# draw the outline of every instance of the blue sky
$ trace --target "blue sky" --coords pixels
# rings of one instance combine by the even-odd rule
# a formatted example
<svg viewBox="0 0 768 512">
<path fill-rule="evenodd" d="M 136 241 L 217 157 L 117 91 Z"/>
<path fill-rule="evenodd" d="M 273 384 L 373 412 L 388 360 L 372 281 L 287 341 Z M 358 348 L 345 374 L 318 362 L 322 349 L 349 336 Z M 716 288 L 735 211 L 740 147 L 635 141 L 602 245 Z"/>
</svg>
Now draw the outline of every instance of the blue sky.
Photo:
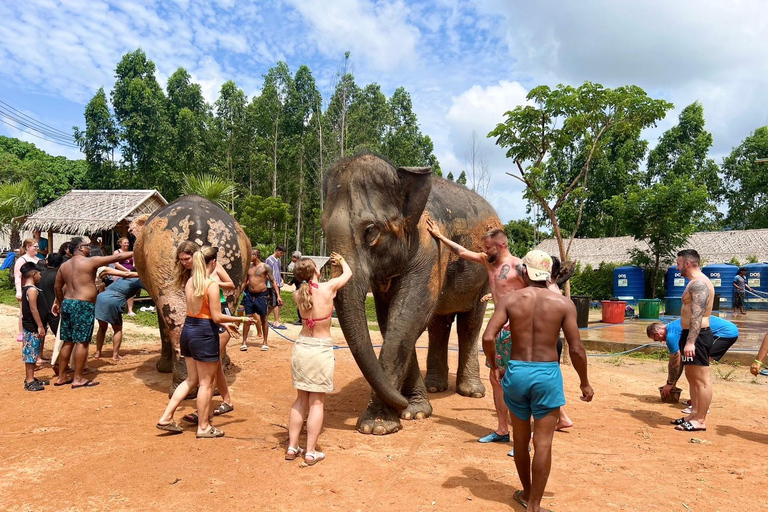
<svg viewBox="0 0 768 512">
<path fill-rule="evenodd" d="M 468 144 L 473 130 L 479 135 L 492 178 L 489 197 L 503 221 L 526 216 L 519 183 L 504 174 L 512 167 L 487 134 L 503 117 L 504 112 L 523 102 L 528 89 L 539 84 L 579 84 L 588 79 L 610 87 L 638 84 L 652 96 L 672 101 L 676 107 L 658 127 L 645 133 L 653 145 L 661 133 L 675 123 L 679 110 L 696 100 L 703 102 L 708 128 L 714 135 L 713 157 L 718 161 L 758 126 L 768 125 L 768 3 L 758 0 L 723 2 L 686 0 L 666 3 L 610 0 L 574 2 L 491 0 L 376 1 L 364 0 L 289 0 L 270 2 L 174 0 L 146 1 L 27 0 L 0 3 L 0 100 L 46 124 L 69 133 L 73 125 L 83 126 L 83 107 L 101 85 L 111 90 L 115 66 L 123 54 L 141 47 L 156 64 L 161 85 L 179 65 L 187 69 L 212 103 L 222 83 L 231 78 L 250 96 L 258 94 L 263 74 L 279 60 L 285 60 L 294 72 L 302 63 L 310 67 L 326 100 L 345 51 L 351 51 L 352 70 L 358 84 L 379 83 L 388 96 L 401 85 L 410 92 L 423 132 L 431 136 L 443 170 L 457 175 L 465 166 Z M 78 158 L 78 150 L 44 141 L 0 123 L 0 134 L 29 140 L 48 152 Z"/>
</svg>

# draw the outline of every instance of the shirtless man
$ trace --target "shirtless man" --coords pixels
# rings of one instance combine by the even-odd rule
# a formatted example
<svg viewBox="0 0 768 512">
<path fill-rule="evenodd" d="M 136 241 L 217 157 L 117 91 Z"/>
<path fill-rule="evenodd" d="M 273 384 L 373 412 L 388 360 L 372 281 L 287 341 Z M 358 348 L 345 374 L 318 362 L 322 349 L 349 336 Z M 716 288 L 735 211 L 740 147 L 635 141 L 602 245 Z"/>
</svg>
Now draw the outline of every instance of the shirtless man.
<svg viewBox="0 0 768 512">
<path fill-rule="evenodd" d="M 527 287 L 507 294 L 499 301 L 483 335 L 483 346 L 491 365 L 491 371 L 501 383 L 505 401 L 511 413 L 515 454 L 515 464 L 524 489 L 515 493 L 514 499 L 531 511 L 538 512 L 551 468 L 551 447 L 554 432 L 557 426 L 560 408 L 565 405 L 562 375 L 560 371 L 556 347 L 561 327 L 565 335 L 573 366 L 579 376 L 583 401 L 591 402 L 594 392 L 588 380 L 586 353 L 579 334 L 575 305 L 561 294 L 548 289 L 552 259 L 543 251 L 531 251 L 523 258 L 520 274 Z M 506 370 L 498 366 L 495 354 L 495 342 L 497 335 L 508 320 L 512 341 L 510 359 Z M 534 418 L 533 441 L 535 450 L 532 466 L 527 448 L 531 435 L 531 414 Z"/>
<path fill-rule="evenodd" d="M 427 228 L 434 237 L 449 247 L 451 251 L 463 259 L 483 264 L 488 272 L 491 295 L 497 307 L 501 298 L 510 291 L 522 289 L 525 285 L 516 272 L 517 265 L 523 261 L 513 256 L 509 251 L 507 238 L 503 230 L 495 229 L 488 232 L 483 238 L 483 252 L 473 252 L 445 237 L 433 220 L 427 218 Z M 504 403 L 503 394 L 500 383 L 493 371 L 490 371 L 490 378 L 495 408 L 497 413 L 498 421 L 497 429 L 489 434 L 479 439 L 480 443 L 497 442 L 509 442 L 508 409 Z M 500 331 L 496 343 L 496 363 L 504 367 L 507 363 L 510 349 L 509 338 L 509 329 Z M 486 358 L 490 357 L 486 351 Z M 493 367 L 487 362 L 488 367 Z"/>
<path fill-rule="evenodd" d="M 89 257 L 91 249 L 88 241 L 78 239 L 74 245 L 72 258 L 61 265 L 56 277 L 55 288 L 56 300 L 52 308 L 52 314 L 61 316 L 60 336 L 63 342 L 59 357 L 59 369 L 58 380 L 54 385 L 59 386 L 71 383 L 73 388 L 92 387 L 100 384 L 91 380 L 86 380 L 82 375 L 88 352 L 88 347 L 93 333 L 95 316 L 95 304 L 97 293 L 95 284 L 97 268 L 132 258 L 133 251 L 124 252 L 116 255 Z M 75 371 L 73 379 L 69 379 L 65 369 L 74 348 Z M 63 290 L 66 284 L 66 294 Z"/>
<path fill-rule="evenodd" d="M 714 341 L 713 334 L 710 328 L 710 319 L 714 298 L 714 287 L 708 278 L 701 272 L 699 255 L 696 250 L 688 249 L 678 252 L 676 264 L 682 275 L 690 280 L 682 296 L 681 325 L 683 330 L 680 337 L 680 348 L 682 352 L 682 362 L 690 390 L 691 404 L 691 411 L 689 415 L 672 421 L 676 430 L 688 432 L 706 431 L 706 415 L 712 399 L 709 365 L 710 354 Z"/>
<path fill-rule="evenodd" d="M 265 351 L 269 349 L 267 341 L 269 329 L 267 318 L 271 310 L 268 306 L 268 299 L 267 282 L 270 282 L 273 289 L 278 290 L 274 277 L 272 267 L 260 261 L 260 252 L 257 248 L 252 253 L 252 264 L 248 271 L 248 277 L 243 286 L 244 295 L 243 304 L 246 315 L 254 319 L 258 319 L 263 335 L 263 343 L 260 350 Z M 244 324 L 243 339 L 241 350 L 245 347 L 248 330 L 247 324 Z M 282 300 L 278 292 L 277 298 L 278 305 L 282 305 Z"/>
</svg>

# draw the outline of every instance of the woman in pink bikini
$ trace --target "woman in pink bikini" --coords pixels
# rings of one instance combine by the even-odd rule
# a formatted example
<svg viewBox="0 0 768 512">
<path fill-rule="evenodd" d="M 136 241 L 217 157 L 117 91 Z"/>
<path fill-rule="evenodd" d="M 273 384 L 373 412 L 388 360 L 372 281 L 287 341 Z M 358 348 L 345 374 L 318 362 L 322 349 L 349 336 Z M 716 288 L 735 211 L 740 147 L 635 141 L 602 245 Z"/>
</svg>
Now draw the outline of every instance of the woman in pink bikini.
<svg viewBox="0 0 768 512">
<path fill-rule="evenodd" d="M 331 253 L 330 258 L 331 264 L 341 266 L 342 272 L 340 276 L 323 283 L 319 283 L 319 271 L 312 259 L 304 257 L 298 260 L 294 267 L 294 276 L 299 285 L 293 296 L 301 315 L 302 329 L 294 346 L 291 361 L 293 385 L 297 390 L 297 397 L 291 409 L 289 419 L 289 445 L 285 456 L 285 460 L 293 460 L 303 453 L 306 464 L 311 466 L 323 460 L 326 455 L 316 450 L 316 445 L 323 423 L 325 394 L 333 390 L 333 376 L 335 363 L 333 351 L 333 344 L 330 331 L 333 302 L 336 292 L 346 284 L 352 275 L 351 269 L 342 256 L 336 253 Z M 307 408 L 309 412 L 307 419 L 307 439 L 306 452 L 299 447 L 299 439 Z"/>
</svg>

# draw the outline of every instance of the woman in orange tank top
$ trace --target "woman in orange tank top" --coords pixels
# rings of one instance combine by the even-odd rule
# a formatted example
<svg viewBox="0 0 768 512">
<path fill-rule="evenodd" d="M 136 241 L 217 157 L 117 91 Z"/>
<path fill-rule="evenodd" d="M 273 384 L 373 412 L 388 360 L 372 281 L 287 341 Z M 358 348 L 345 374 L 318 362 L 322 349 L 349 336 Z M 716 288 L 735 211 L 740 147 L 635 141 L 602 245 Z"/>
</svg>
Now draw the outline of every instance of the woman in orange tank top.
<svg viewBox="0 0 768 512">
<path fill-rule="evenodd" d="M 251 321 L 249 317 L 236 317 L 222 314 L 220 305 L 218 282 L 209 278 L 216 267 L 217 248 L 204 246 L 192 256 L 193 264 L 191 276 L 185 286 L 185 292 L 187 315 L 181 337 L 181 355 L 186 358 L 188 378 L 177 387 L 156 427 L 161 430 L 176 433 L 182 432 L 181 427 L 174 421 L 173 416 L 179 405 L 195 387 L 199 385 L 197 396 L 198 421 L 197 438 L 211 438 L 222 437 L 225 433 L 210 424 L 210 404 L 213 392 L 215 378 L 219 364 L 219 333 L 217 324 Z"/>
</svg>

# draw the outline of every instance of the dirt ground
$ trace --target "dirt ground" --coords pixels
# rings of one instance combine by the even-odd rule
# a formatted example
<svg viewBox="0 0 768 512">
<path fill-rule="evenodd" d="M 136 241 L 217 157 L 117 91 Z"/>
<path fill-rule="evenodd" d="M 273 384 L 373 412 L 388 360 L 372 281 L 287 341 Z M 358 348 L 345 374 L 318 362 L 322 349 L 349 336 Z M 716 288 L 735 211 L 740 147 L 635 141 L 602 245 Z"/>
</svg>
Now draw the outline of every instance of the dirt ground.
<svg viewBox="0 0 768 512">
<path fill-rule="evenodd" d="M 127 324 L 123 361 L 89 360 L 101 385 L 91 389 L 50 388 L 38 393 L 24 392 L 20 347 L 15 341 L 16 317 L 14 308 L 0 307 L 0 384 L 2 407 L 0 422 L 0 509 L 11 511 L 153 510 L 325 510 L 452 511 L 523 510 L 511 497 L 520 486 L 508 445 L 477 443 L 495 424 L 490 394 L 481 400 L 461 397 L 450 391 L 433 395 L 434 416 L 426 420 L 405 422 L 402 432 L 380 438 L 355 432 L 355 421 L 368 400 L 369 388 L 346 348 L 336 351 L 335 391 L 327 396 L 325 426 L 319 442 L 328 459 L 313 467 L 283 460 L 289 407 L 295 397 L 290 378 L 290 342 L 271 334 L 273 350 L 239 352 L 235 341 L 230 352 L 234 365 L 229 375 L 236 410 L 214 422 L 226 431 L 225 439 L 196 440 L 192 428 L 176 437 L 163 434 L 153 427 L 166 404 L 170 375 L 155 372 L 160 343 L 154 330 Z M 768 378 L 753 379 L 745 367 L 722 379 L 713 368 L 714 396 L 708 432 L 692 435 L 674 431 L 669 421 L 680 416 L 680 406 L 659 403 L 657 387 L 664 383 L 666 362 L 590 357 L 590 377 L 596 393 L 593 403 L 580 403 L 577 376 L 571 367 L 563 367 L 569 411 L 576 427 L 555 435 L 552 471 L 543 505 L 555 511 L 721 511 L 768 510 L 768 400 Z M 186 402 L 177 417 L 193 410 L 194 403 Z M 50 367 L 37 372 L 40 378 L 52 378 Z M 285 335 L 294 338 L 299 328 L 290 326 Z M 427 350 L 418 350 L 423 369 Z M 457 353 L 451 352 L 451 369 L 456 367 Z M 379 332 L 373 332 L 374 343 L 380 341 Z M 338 328 L 339 345 L 345 345 Z M 418 345 L 426 347 L 426 335 Z"/>
</svg>

